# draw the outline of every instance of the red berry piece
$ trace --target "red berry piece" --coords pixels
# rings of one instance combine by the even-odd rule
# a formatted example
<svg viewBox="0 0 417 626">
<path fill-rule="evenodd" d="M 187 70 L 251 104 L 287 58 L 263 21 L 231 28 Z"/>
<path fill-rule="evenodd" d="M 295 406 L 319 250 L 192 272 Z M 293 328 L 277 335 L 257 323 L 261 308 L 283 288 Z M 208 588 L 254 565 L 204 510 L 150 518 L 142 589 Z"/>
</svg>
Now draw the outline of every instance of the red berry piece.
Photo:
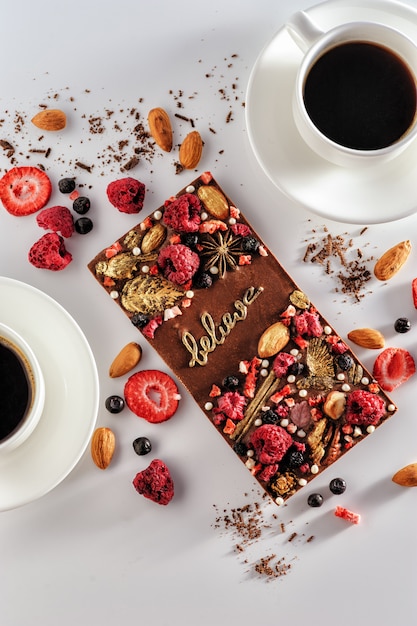
<svg viewBox="0 0 417 626">
<path fill-rule="evenodd" d="M 183 232 L 194 232 L 198 231 L 201 220 L 200 216 L 201 208 L 199 199 L 193 194 L 185 193 L 171 202 L 169 201 L 165 202 L 164 223 L 176 230 Z"/>
<path fill-rule="evenodd" d="M 131 177 L 127 177 L 111 182 L 107 188 L 107 196 L 112 205 L 117 208 L 120 212 L 132 214 L 137 213 L 142 209 L 145 195 L 145 185 L 141 182 Z"/>
<path fill-rule="evenodd" d="M 7 211 L 13 215 L 18 216 L 25 216 L 36 212 L 45 206 L 49 199 L 52 191 L 51 182 L 47 175 L 41 170 L 35 167 L 15 167 L 5 174 L 0 180 L 0 199 Z"/>
<path fill-rule="evenodd" d="M 52 207 L 43 209 L 37 216 L 36 219 L 39 226 L 47 230 L 51 230 L 60 234 L 66 238 L 71 237 L 74 231 L 74 225 L 72 215 L 69 209 L 63 206 L 54 206 Z"/>
<path fill-rule="evenodd" d="M 159 459 L 154 459 L 146 469 L 138 473 L 133 480 L 133 485 L 137 492 L 152 501 L 162 505 L 166 505 L 170 502 L 174 495 L 174 483 L 167 465 Z"/>
<path fill-rule="evenodd" d="M 373 369 L 373 375 L 376 380 L 382 389 L 389 392 L 395 389 L 400 385 L 408 380 L 416 371 L 415 361 L 412 356 L 406 349 L 389 347 L 379 354 L 375 361 Z"/>
<path fill-rule="evenodd" d="M 156 370 L 143 370 L 130 376 L 125 385 L 124 392 L 126 403 L 130 410 L 139 417 L 141 417 L 152 423 L 159 423 L 167 420 L 171 418 L 177 410 L 180 397 L 177 386 L 173 379 L 166 373 Z"/>
<path fill-rule="evenodd" d="M 58 271 L 63 269 L 72 261 L 72 255 L 66 250 L 63 238 L 56 233 L 47 233 L 40 238 L 31 248 L 28 255 L 29 262 L 37 268 L 46 269 L 53 271 Z"/>
<path fill-rule="evenodd" d="M 185 245 L 181 244 L 171 244 L 161 250 L 158 257 L 158 263 L 165 277 L 176 285 L 183 285 L 192 279 L 199 266 L 200 260 L 198 255 Z"/>
<path fill-rule="evenodd" d="M 353 524 L 359 524 L 360 522 L 360 515 L 349 510 L 341 506 L 336 507 L 336 508 L 334 512 L 335 516 L 343 519 Z"/>
<path fill-rule="evenodd" d="M 412 284 L 412 297 L 414 306 L 417 310 L 417 277 L 413 279 Z"/>
</svg>

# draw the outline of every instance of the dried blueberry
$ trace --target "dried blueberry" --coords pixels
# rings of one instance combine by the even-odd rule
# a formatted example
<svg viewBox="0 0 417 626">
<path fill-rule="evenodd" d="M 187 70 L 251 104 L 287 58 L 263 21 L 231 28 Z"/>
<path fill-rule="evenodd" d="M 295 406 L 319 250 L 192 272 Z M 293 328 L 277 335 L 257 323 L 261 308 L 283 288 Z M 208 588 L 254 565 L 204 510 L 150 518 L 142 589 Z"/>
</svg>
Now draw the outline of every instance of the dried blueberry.
<svg viewBox="0 0 417 626">
<path fill-rule="evenodd" d="M 350 355 L 346 353 L 344 353 L 339 355 L 338 356 L 336 360 L 336 361 L 341 370 L 346 371 L 351 367 L 353 363 L 352 359 Z"/>
<path fill-rule="evenodd" d="M 81 196 L 77 198 L 76 198 L 73 203 L 73 210 L 77 213 L 83 215 L 89 211 L 91 205 L 90 200 L 86 197 Z"/>
<path fill-rule="evenodd" d="M 75 190 L 75 180 L 72 178 L 63 178 L 58 182 L 58 186 L 59 190 L 61 193 L 68 194 Z"/>
<path fill-rule="evenodd" d="M 181 242 L 185 245 L 186 245 L 192 249 L 195 249 L 198 243 L 199 239 L 198 234 L 196 233 L 191 232 L 181 233 Z"/>
<path fill-rule="evenodd" d="M 111 395 L 106 399 L 105 404 L 106 409 L 111 413 L 115 414 L 120 413 L 123 409 L 125 405 L 124 399 L 121 397 L 117 395 Z"/>
<path fill-rule="evenodd" d="M 262 411 L 261 416 L 262 422 L 265 424 L 276 424 L 281 419 L 273 409 L 267 409 L 264 411 Z"/>
<path fill-rule="evenodd" d="M 247 452 L 247 445 L 242 442 L 237 442 L 233 447 L 234 452 L 239 455 L 241 456 L 245 456 Z"/>
<path fill-rule="evenodd" d="M 257 251 L 260 245 L 260 242 L 254 237 L 249 235 L 249 236 L 244 237 L 242 238 L 241 247 L 243 252 L 252 253 Z"/>
<path fill-rule="evenodd" d="M 297 361 L 290 365 L 290 366 L 288 370 L 288 374 L 296 376 L 300 375 L 304 370 L 305 368 L 304 364 L 300 362 Z"/>
<path fill-rule="evenodd" d="M 330 481 L 329 486 L 330 491 L 334 494 L 339 495 L 345 492 L 346 488 L 346 481 L 342 478 L 335 478 Z"/>
<path fill-rule="evenodd" d="M 223 386 L 230 390 L 234 390 L 235 389 L 239 386 L 240 382 L 238 377 L 233 375 L 228 375 L 230 376 L 225 377 L 223 381 Z"/>
<path fill-rule="evenodd" d="M 150 440 L 146 437 L 142 436 L 137 438 L 133 441 L 133 446 L 135 453 L 141 456 L 141 455 L 145 455 L 149 453 L 151 451 L 152 447 Z"/>
<path fill-rule="evenodd" d="M 92 230 L 93 226 L 93 222 L 88 218 L 86 217 L 82 217 L 75 221 L 74 225 L 76 232 L 83 235 L 88 233 Z"/>
<path fill-rule="evenodd" d="M 194 279 L 193 283 L 196 288 L 209 288 L 212 286 L 213 280 L 211 276 L 211 275 L 206 272 L 202 272 L 197 274 L 194 278 Z"/>
<path fill-rule="evenodd" d="M 141 313 L 137 313 L 133 315 L 131 319 L 131 323 L 136 327 L 140 329 L 144 328 L 148 323 L 149 319 L 145 314 Z"/>
<path fill-rule="evenodd" d="M 396 332 L 400 333 L 404 333 L 408 332 L 411 328 L 411 324 L 408 318 L 402 317 L 396 320 L 394 324 L 394 328 Z"/>
<path fill-rule="evenodd" d="M 307 502 L 309 506 L 314 507 L 320 507 L 323 503 L 323 498 L 321 494 L 317 493 L 313 493 L 308 496 L 308 498 Z"/>
<path fill-rule="evenodd" d="M 290 453 L 288 460 L 288 466 L 291 468 L 296 468 L 301 466 L 304 462 L 304 456 L 302 452 L 297 450 L 296 450 Z"/>
</svg>

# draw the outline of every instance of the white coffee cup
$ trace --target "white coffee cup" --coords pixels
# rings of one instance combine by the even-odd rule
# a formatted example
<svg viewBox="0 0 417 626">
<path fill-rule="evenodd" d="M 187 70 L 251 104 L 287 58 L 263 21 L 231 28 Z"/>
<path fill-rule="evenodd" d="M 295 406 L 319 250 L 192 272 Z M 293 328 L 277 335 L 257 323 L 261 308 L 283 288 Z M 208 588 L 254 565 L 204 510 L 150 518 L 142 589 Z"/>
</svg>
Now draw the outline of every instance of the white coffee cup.
<svg viewBox="0 0 417 626">
<path fill-rule="evenodd" d="M 43 411 L 45 399 L 45 383 L 40 364 L 32 349 L 24 338 L 10 327 L 0 323 L 0 382 L 2 395 L 1 399 L 2 407 L 0 411 L 0 454 L 7 453 L 21 445 L 33 432 L 39 421 Z"/>
<path fill-rule="evenodd" d="M 417 46 L 406 36 L 399 31 L 383 24 L 371 22 L 354 22 L 341 25 L 323 33 L 306 13 L 301 11 L 294 14 L 286 25 L 288 32 L 304 54 L 297 74 L 293 100 L 293 109 L 294 119 L 299 132 L 308 146 L 320 156 L 335 164 L 347 167 L 361 167 L 365 165 L 379 165 L 397 156 L 414 141 L 417 133 Z M 394 56 L 406 69 L 409 74 L 410 80 L 408 87 L 410 95 L 410 107 L 405 130 L 390 143 L 374 148 L 352 146 L 335 139 L 318 127 L 308 112 L 305 99 L 305 90 L 312 68 L 331 51 L 340 46 L 348 44 L 365 44 L 371 44 L 368 48 L 383 50 Z M 373 120 L 369 118 L 369 127 L 373 125 Z M 411 97 L 415 99 L 413 104 Z"/>
</svg>

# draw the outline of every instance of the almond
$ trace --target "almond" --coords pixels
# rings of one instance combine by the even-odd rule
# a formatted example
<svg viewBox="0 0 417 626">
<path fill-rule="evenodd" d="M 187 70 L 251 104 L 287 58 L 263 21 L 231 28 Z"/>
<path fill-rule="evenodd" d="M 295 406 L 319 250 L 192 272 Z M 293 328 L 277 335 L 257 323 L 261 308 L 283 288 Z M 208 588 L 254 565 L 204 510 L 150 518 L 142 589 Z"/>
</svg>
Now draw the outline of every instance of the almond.
<svg viewBox="0 0 417 626">
<path fill-rule="evenodd" d="M 218 219 L 225 220 L 229 215 L 229 204 L 224 196 L 215 186 L 209 185 L 203 185 L 198 188 L 197 195 L 202 202 L 209 213 Z"/>
<path fill-rule="evenodd" d="M 417 486 L 417 463 L 413 463 L 404 467 L 395 473 L 393 477 L 392 476 L 392 481 L 400 486 L 409 487 Z"/>
<path fill-rule="evenodd" d="M 131 342 L 125 345 L 115 358 L 109 368 L 109 376 L 112 378 L 116 378 L 122 376 L 134 368 L 140 361 L 142 354 L 141 348 L 136 342 Z"/>
<path fill-rule="evenodd" d="M 286 346 L 290 338 L 290 333 L 288 327 L 281 322 L 276 322 L 267 328 L 259 339 L 258 346 L 258 355 L 262 358 L 268 358 L 276 354 Z"/>
<path fill-rule="evenodd" d="M 165 110 L 161 108 L 154 108 L 148 112 L 148 122 L 151 135 L 159 147 L 166 152 L 170 152 L 172 148 L 173 138 L 172 128 L 169 116 Z"/>
<path fill-rule="evenodd" d="M 370 349 L 380 349 L 384 347 L 385 343 L 385 339 L 383 335 L 380 331 L 374 329 L 368 328 L 360 328 L 349 332 L 347 336 L 349 340 L 359 346 Z"/>
<path fill-rule="evenodd" d="M 44 109 L 36 114 L 31 120 L 34 125 L 38 128 L 42 130 L 51 131 L 55 131 L 62 130 L 66 125 L 66 116 L 64 112 L 60 110 L 56 109 Z"/>
<path fill-rule="evenodd" d="M 158 222 L 149 229 L 143 238 L 141 244 L 141 250 L 143 254 L 147 254 L 158 248 L 164 241 L 166 237 L 167 233 L 166 229 L 162 224 Z"/>
<path fill-rule="evenodd" d="M 411 249 L 411 244 L 410 240 L 406 240 L 397 244 L 385 252 L 376 263 L 374 269 L 374 274 L 377 279 L 383 281 L 391 279 L 402 267 L 410 255 Z"/>
<path fill-rule="evenodd" d="M 191 131 L 185 138 L 180 147 L 179 154 L 179 159 L 182 166 L 187 169 L 192 169 L 196 168 L 201 158 L 203 143 L 200 135 L 198 131 Z"/>
<path fill-rule="evenodd" d="M 115 448 L 115 435 L 111 429 L 105 427 L 101 427 L 96 429 L 92 436 L 91 445 L 91 456 L 96 466 L 101 469 L 106 469 L 109 465 L 113 456 Z"/>
</svg>

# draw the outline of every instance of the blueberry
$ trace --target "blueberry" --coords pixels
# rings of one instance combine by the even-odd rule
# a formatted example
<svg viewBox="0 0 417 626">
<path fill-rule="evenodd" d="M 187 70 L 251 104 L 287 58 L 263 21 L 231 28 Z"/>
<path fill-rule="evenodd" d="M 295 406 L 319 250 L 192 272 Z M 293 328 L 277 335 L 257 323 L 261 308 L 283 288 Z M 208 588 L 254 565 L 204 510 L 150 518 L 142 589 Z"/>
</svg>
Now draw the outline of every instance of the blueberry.
<svg viewBox="0 0 417 626">
<path fill-rule="evenodd" d="M 58 186 L 59 190 L 61 193 L 68 194 L 75 190 L 75 180 L 72 178 L 63 178 L 58 182 Z"/>
<path fill-rule="evenodd" d="M 349 354 L 345 353 L 338 355 L 336 361 L 341 370 L 346 371 L 351 367 L 353 363 L 352 359 Z"/>
<path fill-rule="evenodd" d="M 223 381 L 223 386 L 230 390 L 234 390 L 235 389 L 239 386 L 240 382 L 238 377 L 233 375 L 229 375 L 228 377 L 227 375 Z"/>
<path fill-rule="evenodd" d="M 181 242 L 192 249 L 195 249 L 198 243 L 199 239 L 199 238 L 197 233 L 187 232 L 188 233 L 183 233 L 181 236 Z"/>
<path fill-rule="evenodd" d="M 342 478 L 335 478 L 330 481 L 329 486 L 330 491 L 334 494 L 339 495 L 345 492 L 346 488 L 346 481 Z"/>
<path fill-rule="evenodd" d="M 290 468 L 297 468 L 301 466 L 304 462 L 304 456 L 301 451 L 296 450 L 292 452 L 289 454 L 288 465 Z"/>
<path fill-rule="evenodd" d="M 295 362 L 289 367 L 288 372 L 288 374 L 296 376 L 300 375 L 304 370 L 305 368 L 304 364 L 300 362 Z"/>
<path fill-rule="evenodd" d="M 117 395 L 111 395 L 106 399 L 105 404 L 106 409 L 111 413 L 115 414 L 119 413 L 123 410 L 125 403 L 123 398 Z"/>
<path fill-rule="evenodd" d="M 131 323 L 136 327 L 140 329 L 144 328 L 148 323 L 149 319 L 145 314 L 141 313 L 137 313 L 133 315 L 131 319 Z"/>
<path fill-rule="evenodd" d="M 323 498 L 321 494 L 317 493 L 313 493 L 308 496 L 308 498 L 307 502 L 309 506 L 314 507 L 320 507 L 323 503 Z"/>
<path fill-rule="evenodd" d="M 276 412 L 275 411 L 271 409 L 267 409 L 267 410 L 261 412 L 262 422 L 265 424 L 277 424 L 280 419 Z"/>
<path fill-rule="evenodd" d="M 211 275 L 206 272 L 201 272 L 194 277 L 194 286 L 197 288 L 209 288 L 212 286 L 213 280 L 211 276 Z"/>
<path fill-rule="evenodd" d="M 402 317 L 396 320 L 394 324 L 394 328 L 396 332 L 400 333 L 404 333 L 408 332 L 411 328 L 411 324 L 408 318 Z"/>
<path fill-rule="evenodd" d="M 240 442 L 237 442 L 233 447 L 234 452 L 240 456 L 245 456 L 247 452 L 247 447 L 244 443 Z"/>
<path fill-rule="evenodd" d="M 91 205 L 90 200 L 86 197 L 81 196 L 77 198 L 76 198 L 73 203 L 73 210 L 77 213 L 83 215 L 89 211 Z"/>
<path fill-rule="evenodd" d="M 133 446 L 135 453 L 141 456 L 141 455 L 145 455 L 149 453 L 151 451 L 152 447 L 150 440 L 146 437 L 137 437 L 133 442 Z"/>
<path fill-rule="evenodd" d="M 260 243 L 255 237 L 251 236 L 245 236 L 247 237 L 243 237 L 241 244 L 242 251 L 245 252 L 252 253 L 257 251 L 260 245 Z"/>
<path fill-rule="evenodd" d="M 88 233 L 92 230 L 93 226 L 93 222 L 88 218 L 86 217 L 82 217 L 75 221 L 74 225 L 76 232 L 83 235 Z"/>
</svg>

